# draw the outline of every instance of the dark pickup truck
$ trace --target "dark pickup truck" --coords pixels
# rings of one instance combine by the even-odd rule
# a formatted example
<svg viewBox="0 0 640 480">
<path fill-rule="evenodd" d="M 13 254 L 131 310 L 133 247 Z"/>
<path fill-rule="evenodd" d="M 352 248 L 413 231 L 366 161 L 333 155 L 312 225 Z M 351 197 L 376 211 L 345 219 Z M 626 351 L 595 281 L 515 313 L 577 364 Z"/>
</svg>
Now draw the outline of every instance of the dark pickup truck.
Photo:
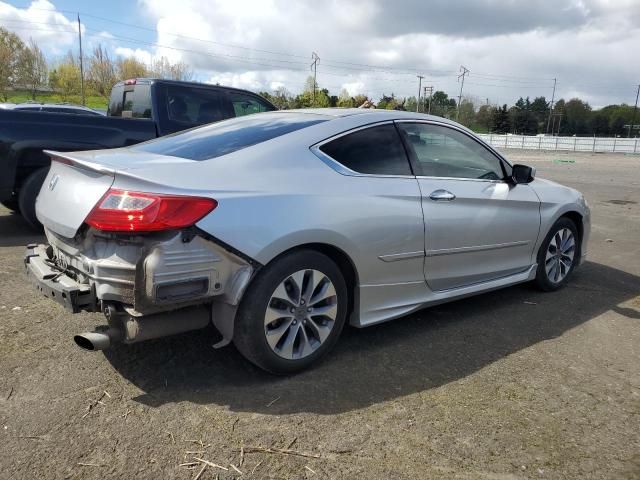
<svg viewBox="0 0 640 480">
<path fill-rule="evenodd" d="M 21 111 L 15 110 L 0 110 L 0 202 L 8 208 L 21 213 L 26 220 L 34 226 L 38 225 L 35 213 L 35 201 L 48 170 L 50 160 L 43 150 L 72 151 L 123 147 L 186 129 L 228 118 L 276 109 L 264 98 L 248 91 L 213 85 L 157 79 L 133 79 L 118 83 L 113 87 L 106 116 Z"/>
</svg>

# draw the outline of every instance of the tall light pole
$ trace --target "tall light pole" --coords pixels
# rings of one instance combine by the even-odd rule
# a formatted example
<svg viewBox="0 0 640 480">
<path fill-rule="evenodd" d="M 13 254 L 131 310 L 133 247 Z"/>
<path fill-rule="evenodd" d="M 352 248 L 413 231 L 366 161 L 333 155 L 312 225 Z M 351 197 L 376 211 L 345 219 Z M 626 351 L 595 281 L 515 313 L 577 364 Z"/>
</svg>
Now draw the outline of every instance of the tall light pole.
<svg viewBox="0 0 640 480">
<path fill-rule="evenodd" d="M 553 109 L 553 103 L 554 105 L 556 86 L 557 80 L 558 79 L 554 78 L 554 84 L 553 89 L 552 98 L 550 106 L 550 110 L 547 125 L 546 132 L 544 133 L 548 134 L 551 120 L 551 117 Z"/>
<path fill-rule="evenodd" d="M 80 74 L 81 92 L 82 104 L 84 107 L 85 103 L 84 80 L 83 69 L 83 56 L 82 45 L 81 26 L 80 22 L 79 13 L 77 15 L 78 30 L 79 40 L 79 45 L 80 59 L 79 57 L 80 65 Z"/>
<path fill-rule="evenodd" d="M 465 76 L 470 72 L 466 67 L 462 66 L 460 68 L 461 74 L 457 77 L 459 82 L 461 77 L 462 79 L 460 91 L 458 98 L 458 103 L 456 116 L 456 120 L 457 122 L 459 118 L 461 99 L 462 99 L 462 95 L 464 84 Z"/>
<path fill-rule="evenodd" d="M 420 112 L 419 111 L 419 107 L 421 95 L 421 83 L 424 76 L 420 75 L 417 75 L 418 80 L 419 78 L 418 94 L 416 104 L 416 113 Z"/>
</svg>

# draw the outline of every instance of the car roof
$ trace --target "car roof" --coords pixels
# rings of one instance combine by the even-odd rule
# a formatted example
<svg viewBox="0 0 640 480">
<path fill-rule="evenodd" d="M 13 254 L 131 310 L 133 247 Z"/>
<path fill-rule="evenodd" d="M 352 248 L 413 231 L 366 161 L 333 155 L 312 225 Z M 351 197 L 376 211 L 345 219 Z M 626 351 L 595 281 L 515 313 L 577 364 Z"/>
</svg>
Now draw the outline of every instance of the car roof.
<svg viewBox="0 0 640 480">
<path fill-rule="evenodd" d="M 41 103 L 25 102 L 27 103 L 17 104 L 12 108 L 18 109 L 37 108 L 56 108 L 79 109 L 93 111 L 90 107 L 79 105 L 59 103 Z"/>
<path fill-rule="evenodd" d="M 328 117 L 341 118 L 358 115 L 362 116 L 362 120 L 367 123 L 379 121 L 392 120 L 427 120 L 454 125 L 462 127 L 455 122 L 442 117 L 425 114 L 421 113 L 396 110 L 357 108 L 309 108 L 303 109 L 280 110 L 272 113 L 284 113 L 291 112 L 307 114 L 322 115 Z"/>
</svg>

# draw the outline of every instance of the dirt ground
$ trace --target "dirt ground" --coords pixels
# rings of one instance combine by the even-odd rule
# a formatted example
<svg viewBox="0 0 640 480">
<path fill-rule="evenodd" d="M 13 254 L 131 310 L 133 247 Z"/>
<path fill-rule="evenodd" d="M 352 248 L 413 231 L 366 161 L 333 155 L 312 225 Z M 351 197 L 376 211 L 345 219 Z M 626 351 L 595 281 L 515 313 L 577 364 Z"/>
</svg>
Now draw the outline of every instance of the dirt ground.
<svg viewBox="0 0 640 480">
<path fill-rule="evenodd" d="M 400 320 L 362 330 L 348 328 L 331 356 L 315 369 L 290 378 L 273 377 L 249 365 L 233 347 L 212 350 L 213 333 L 202 331 L 99 353 L 85 353 L 73 345 L 72 335 L 104 322 L 98 314 L 69 315 L 63 308 L 35 294 L 26 282 L 21 263 L 25 244 L 39 240 L 18 217 L 0 209 L 0 479 L 62 478 L 195 478 L 201 469 L 179 465 L 200 458 L 223 467 L 208 466 L 200 479 L 222 478 L 511 479 L 640 479 L 640 156 L 507 151 L 512 160 L 537 166 L 538 174 L 583 190 L 593 210 L 593 227 L 588 262 L 579 269 L 568 288 L 555 293 L 541 293 L 526 284 L 421 311 Z M 252 451 L 252 447 L 287 449 L 310 456 Z"/>
</svg>

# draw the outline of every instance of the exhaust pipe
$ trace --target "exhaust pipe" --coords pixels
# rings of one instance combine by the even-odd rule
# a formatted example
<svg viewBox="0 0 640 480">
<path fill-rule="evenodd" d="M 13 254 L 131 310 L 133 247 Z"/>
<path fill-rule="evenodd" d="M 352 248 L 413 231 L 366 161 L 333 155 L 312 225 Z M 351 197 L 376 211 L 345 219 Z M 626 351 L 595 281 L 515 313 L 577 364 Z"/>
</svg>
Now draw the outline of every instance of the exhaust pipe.
<svg viewBox="0 0 640 480">
<path fill-rule="evenodd" d="M 105 329 L 74 335 L 74 342 L 82 349 L 89 351 L 105 350 L 115 343 L 120 342 L 129 344 L 151 339 L 159 338 L 198 329 L 205 328 L 210 322 L 210 308 L 201 307 L 189 308 L 145 316 L 135 317 L 121 312 L 114 316 L 115 311 L 112 307 L 104 311 L 112 326 Z"/>
<path fill-rule="evenodd" d="M 90 351 L 104 350 L 108 348 L 122 337 L 122 331 L 114 328 L 109 328 L 109 329 L 102 331 L 87 332 L 80 334 L 74 336 L 74 341 L 76 345 L 85 350 Z"/>
</svg>

